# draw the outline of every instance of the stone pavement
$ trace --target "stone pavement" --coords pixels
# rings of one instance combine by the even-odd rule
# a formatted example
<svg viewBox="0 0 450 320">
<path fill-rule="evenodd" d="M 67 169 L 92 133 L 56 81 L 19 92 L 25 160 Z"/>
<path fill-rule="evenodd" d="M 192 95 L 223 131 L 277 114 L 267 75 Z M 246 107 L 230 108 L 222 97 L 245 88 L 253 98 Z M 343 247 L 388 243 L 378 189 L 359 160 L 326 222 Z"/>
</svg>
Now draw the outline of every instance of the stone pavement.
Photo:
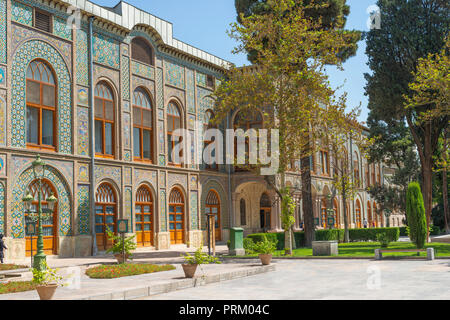
<svg viewBox="0 0 450 320">
<path fill-rule="evenodd" d="M 421 261 L 417 260 L 385 260 L 381 261 L 367 260 L 278 260 L 274 261 L 276 271 L 236 280 L 213 284 L 203 287 L 158 295 L 140 299 L 151 300 L 197 300 L 201 299 L 230 300 L 370 300 L 426 300 L 430 299 L 445 300 L 450 299 L 450 260 Z"/>
</svg>

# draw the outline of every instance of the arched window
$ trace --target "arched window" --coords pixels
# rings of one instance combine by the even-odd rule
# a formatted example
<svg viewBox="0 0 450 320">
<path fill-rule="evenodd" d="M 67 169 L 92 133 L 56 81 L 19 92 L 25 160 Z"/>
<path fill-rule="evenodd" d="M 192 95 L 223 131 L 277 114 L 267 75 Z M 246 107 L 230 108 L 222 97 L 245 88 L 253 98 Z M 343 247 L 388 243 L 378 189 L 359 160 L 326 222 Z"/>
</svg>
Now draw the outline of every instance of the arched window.
<svg viewBox="0 0 450 320">
<path fill-rule="evenodd" d="M 151 192 L 149 187 L 143 185 L 137 190 L 136 195 L 135 211 L 136 225 L 136 235 L 137 245 L 141 247 L 152 246 L 153 244 L 153 234 L 154 230 L 153 213 L 153 201 Z"/>
<path fill-rule="evenodd" d="M 247 224 L 246 219 L 246 204 L 245 199 L 241 198 L 240 201 L 240 218 L 241 226 L 245 226 Z"/>
<path fill-rule="evenodd" d="M 357 228 L 361 228 L 362 224 L 362 218 L 361 205 L 359 199 L 357 199 L 356 202 L 356 210 L 355 208 L 356 214 L 356 226 Z"/>
<path fill-rule="evenodd" d="M 131 44 L 132 54 L 132 59 L 150 65 L 154 65 L 154 61 L 153 57 L 154 57 L 152 48 L 148 43 L 147 41 L 142 38 L 138 37 L 137 37 L 132 40 Z"/>
<path fill-rule="evenodd" d="M 116 234 L 117 230 L 116 223 L 117 225 L 117 209 L 116 196 L 112 186 L 107 183 L 103 183 L 97 188 L 96 197 L 96 209 L 95 215 L 97 248 L 101 251 L 105 250 L 111 247 L 113 244 L 112 240 L 108 240 L 106 230 L 108 227 L 110 231 Z"/>
<path fill-rule="evenodd" d="M 44 253 L 48 255 L 53 255 L 57 253 L 57 226 L 58 216 L 57 203 L 56 203 L 51 217 L 42 219 Z M 35 180 L 30 184 L 29 189 L 30 193 L 36 201 L 33 202 L 31 210 L 33 214 L 25 213 L 25 223 L 36 222 L 36 227 L 39 227 L 39 221 L 32 218 L 36 218 L 38 213 L 38 203 L 39 181 Z M 57 194 L 53 186 L 49 180 L 43 179 L 41 186 L 41 196 L 43 200 L 41 202 L 42 208 L 47 208 L 47 203 L 45 200 L 53 194 L 57 198 Z M 30 256 L 34 253 L 31 252 L 31 237 L 26 236 L 26 256 Z M 37 237 L 33 237 L 33 252 L 37 252 Z"/>
<path fill-rule="evenodd" d="M 95 150 L 96 154 L 102 157 L 113 158 L 114 156 L 114 132 L 115 128 L 114 124 L 115 114 L 115 102 L 112 90 L 106 82 L 100 82 L 95 89 Z"/>
<path fill-rule="evenodd" d="M 27 146 L 33 148 L 52 150 L 56 150 L 56 118 L 57 96 L 57 87 L 54 75 L 51 69 L 45 62 L 38 60 L 33 60 L 28 67 L 26 77 L 26 94 L 27 116 L 26 122 Z"/>
<path fill-rule="evenodd" d="M 221 221 L 220 212 L 220 199 L 218 193 L 214 190 L 210 190 L 207 195 L 205 205 L 205 214 L 214 214 L 215 226 L 214 225 L 215 231 L 215 238 L 216 242 L 221 240 L 221 232 L 220 225 Z"/>
<path fill-rule="evenodd" d="M 175 135 L 174 131 L 178 129 L 182 128 L 182 121 L 181 116 L 180 109 L 174 102 L 170 102 L 168 106 L 167 113 L 167 131 L 168 149 L 169 165 L 176 165 L 181 166 L 181 163 L 175 163 L 175 160 L 172 155 L 172 152 L 177 144 L 182 142 L 182 137 Z M 182 154 L 182 150 L 179 155 L 181 160 Z"/>
<path fill-rule="evenodd" d="M 211 110 L 207 110 L 204 115 L 203 124 L 203 134 L 205 134 L 207 130 L 215 128 L 211 120 L 214 118 L 214 114 Z M 211 164 L 212 160 L 206 159 L 207 160 L 205 164 L 205 169 L 210 170 L 218 170 L 218 166 L 216 162 L 212 163 Z M 207 146 L 215 142 L 213 141 L 215 140 L 206 140 L 205 138 L 204 143 L 204 149 L 202 150 L 205 150 Z M 211 157 L 214 158 L 215 156 L 215 150 L 211 153 Z"/>
<path fill-rule="evenodd" d="M 142 88 L 137 88 L 134 93 L 133 98 L 133 144 L 134 160 L 151 161 L 153 160 L 153 118 L 152 114 L 153 110 L 151 100 L 146 90 Z"/>
<path fill-rule="evenodd" d="M 271 228 L 271 210 L 272 204 L 269 197 L 267 193 L 263 193 L 260 200 L 260 219 L 261 227 L 263 230 L 267 230 Z"/>
<path fill-rule="evenodd" d="M 184 233 L 185 224 L 184 217 L 184 212 L 185 208 L 184 203 L 184 198 L 182 192 L 178 188 L 174 188 L 171 192 L 169 198 L 169 227 L 171 240 L 171 244 L 180 244 L 184 243 L 185 238 Z"/>
<path fill-rule="evenodd" d="M 357 153 L 355 150 L 354 155 L 354 165 L 353 163 L 354 169 L 354 177 L 356 186 L 360 187 L 360 177 L 359 162 L 359 158 Z"/>
<path fill-rule="evenodd" d="M 245 131 L 252 129 L 258 130 L 263 128 L 263 118 L 261 113 L 252 109 L 251 111 L 247 112 L 243 111 L 239 111 L 234 120 L 234 129 L 241 129 Z M 245 139 L 245 164 L 249 166 L 249 139 L 247 136 Z M 235 137 L 235 157 L 239 156 L 238 155 L 238 139 L 239 138 Z M 235 171 L 247 171 L 244 169 L 236 166 Z"/>
</svg>

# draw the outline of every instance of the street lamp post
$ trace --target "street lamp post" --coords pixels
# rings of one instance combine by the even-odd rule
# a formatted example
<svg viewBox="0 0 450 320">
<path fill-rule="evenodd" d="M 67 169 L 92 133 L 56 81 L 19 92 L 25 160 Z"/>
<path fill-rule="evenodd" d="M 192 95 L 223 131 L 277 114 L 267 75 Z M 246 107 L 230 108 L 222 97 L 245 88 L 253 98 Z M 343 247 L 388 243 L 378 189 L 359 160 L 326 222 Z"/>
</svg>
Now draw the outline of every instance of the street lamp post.
<svg viewBox="0 0 450 320">
<path fill-rule="evenodd" d="M 45 267 L 46 257 L 44 251 L 43 234 L 42 221 L 42 217 L 43 213 L 46 214 L 46 218 L 51 217 L 53 213 L 54 207 L 58 199 L 53 195 L 46 199 L 48 206 L 47 208 L 42 208 L 42 180 L 45 175 L 45 169 L 46 165 L 44 161 L 41 160 L 40 155 L 36 155 L 36 160 L 32 162 L 33 172 L 34 178 L 39 181 L 38 196 L 38 214 L 37 218 L 38 226 L 37 252 L 34 258 L 33 267 L 38 270 L 42 271 Z M 25 211 L 31 215 L 31 209 L 33 201 L 35 200 L 29 192 L 22 200 L 24 204 Z M 36 220 L 36 217 L 33 219 Z"/>
</svg>

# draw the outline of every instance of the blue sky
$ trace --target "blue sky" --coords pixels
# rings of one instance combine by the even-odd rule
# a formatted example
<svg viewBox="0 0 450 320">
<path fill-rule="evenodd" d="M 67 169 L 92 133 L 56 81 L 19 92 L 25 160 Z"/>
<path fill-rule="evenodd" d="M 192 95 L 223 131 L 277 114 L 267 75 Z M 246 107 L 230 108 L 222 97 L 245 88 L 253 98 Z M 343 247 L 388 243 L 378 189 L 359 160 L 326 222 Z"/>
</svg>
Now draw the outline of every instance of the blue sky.
<svg viewBox="0 0 450 320">
<path fill-rule="evenodd" d="M 235 55 L 231 53 L 236 44 L 225 32 L 230 29 L 229 25 L 236 20 L 236 14 L 234 6 L 234 0 L 128 0 L 127 2 L 173 24 L 173 33 L 175 38 L 229 61 L 239 66 L 248 63 L 245 54 Z M 346 91 L 348 95 L 348 105 L 353 108 L 361 103 L 361 112 L 360 121 L 365 121 L 367 117 L 367 98 L 364 94 L 365 81 L 363 74 L 369 71 L 365 54 L 365 43 L 360 42 L 357 55 L 349 59 L 344 65 L 344 71 L 339 71 L 334 67 L 326 67 L 333 88 L 343 86 L 340 92 Z M 346 28 L 367 31 L 366 23 L 368 16 L 365 10 L 377 0 L 347 0 L 351 12 L 348 19 Z M 91 0 L 99 5 L 108 6 L 115 6 L 119 0 Z"/>
</svg>

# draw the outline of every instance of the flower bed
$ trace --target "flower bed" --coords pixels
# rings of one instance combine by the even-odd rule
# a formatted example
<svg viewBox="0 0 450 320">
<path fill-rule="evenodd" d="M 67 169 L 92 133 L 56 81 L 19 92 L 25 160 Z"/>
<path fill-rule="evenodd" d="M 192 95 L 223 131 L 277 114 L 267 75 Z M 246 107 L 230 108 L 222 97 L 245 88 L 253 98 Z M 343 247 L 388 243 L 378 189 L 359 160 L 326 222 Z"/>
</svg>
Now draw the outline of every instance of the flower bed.
<svg viewBox="0 0 450 320">
<path fill-rule="evenodd" d="M 20 265 L 10 264 L 0 264 L 0 271 L 14 270 L 21 269 L 29 269 L 29 266 Z"/>
<path fill-rule="evenodd" d="M 144 274 L 157 272 L 174 270 L 176 268 L 172 265 L 163 265 L 141 264 L 118 264 L 114 265 L 103 265 L 91 268 L 86 270 L 86 275 L 91 278 L 98 279 L 110 279 L 123 277 Z"/>
<path fill-rule="evenodd" d="M 13 282 L 1 283 L 0 284 L 0 294 L 8 294 L 22 292 L 28 291 L 35 290 L 37 285 L 35 284 L 31 281 L 11 281 Z"/>
</svg>

